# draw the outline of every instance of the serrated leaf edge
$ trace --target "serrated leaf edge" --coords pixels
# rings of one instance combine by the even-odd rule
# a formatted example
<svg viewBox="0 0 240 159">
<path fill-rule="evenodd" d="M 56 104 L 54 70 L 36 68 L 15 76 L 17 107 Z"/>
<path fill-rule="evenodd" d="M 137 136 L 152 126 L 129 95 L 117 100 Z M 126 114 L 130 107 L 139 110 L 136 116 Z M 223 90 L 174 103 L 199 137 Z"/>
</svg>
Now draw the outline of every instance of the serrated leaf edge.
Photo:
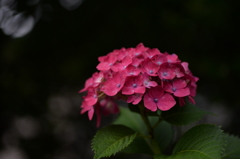
<svg viewBox="0 0 240 159">
<path fill-rule="evenodd" d="M 96 157 L 95 158 L 96 155 L 93 156 L 95 157 L 92 159 L 100 159 L 102 157 L 111 157 L 109 156 L 114 155 L 118 152 L 119 152 L 125 148 L 129 145 L 130 145 L 131 142 L 133 142 L 134 138 L 136 137 L 138 133 L 136 131 L 136 133 L 125 136 L 124 137 L 119 139 L 119 140 L 115 141 L 114 143 L 109 146 L 110 147 L 116 143 L 116 142 L 122 139 L 127 137 L 131 137 L 132 135 L 133 139 L 133 140 L 130 142 L 124 147 L 118 151 L 109 155 L 103 156 L 105 155 L 100 155 L 102 154 L 108 150 L 110 148 L 108 148 L 99 155 Z M 94 153 L 95 155 L 96 154 L 96 150 L 93 146 L 93 143 L 95 142 L 92 142 L 91 145 L 91 147 L 94 152 Z M 98 133 L 99 132 L 97 132 L 92 141 L 95 141 L 93 140 L 95 139 Z"/>
<path fill-rule="evenodd" d="M 238 136 L 229 134 L 227 133 L 224 134 L 227 136 L 236 138 L 240 140 L 240 138 Z M 223 158 L 229 155 L 230 154 L 231 154 L 237 151 L 231 151 L 231 152 L 227 154 L 224 156 L 221 157 Z M 227 145 L 227 139 L 226 141 L 225 148 Z M 239 148 L 236 150 L 240 150 L 240 146 Z M 224 150 L 225 150 L 225 149 L 224 148 Z M 224 151 L 223 150 L 223 152 L 224 152 Z"/>
</svg>

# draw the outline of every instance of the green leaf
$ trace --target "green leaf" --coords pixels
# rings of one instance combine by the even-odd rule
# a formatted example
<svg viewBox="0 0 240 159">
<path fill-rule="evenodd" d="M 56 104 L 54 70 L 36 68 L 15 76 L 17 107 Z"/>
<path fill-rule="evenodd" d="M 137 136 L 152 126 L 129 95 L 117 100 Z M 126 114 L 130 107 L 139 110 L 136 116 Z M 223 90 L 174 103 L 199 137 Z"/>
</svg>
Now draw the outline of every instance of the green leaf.
<svg viewBox="0 0 240 159">
<path fill-rule="evenodd" d="M 140 114 L 132 112 L 128 108 L 122 107 L 120 107 L 120 114 L 118 118 L 112 123 L 115 124 L 120 124 L 129 127 L 140 134 L 143 135 L 147 136 L 148 134 L 148 130 L 140 115 Z M 153 153 L 149 146 L 150 143 L 148 138 L 142 138 L 138 137 L 140 138 L 136 138 L 128 147 L 123 150 L 123 152 L 130 153 L 142 153 L 146 154 L 153 155 Z M 138 145 L 143 145 L 141 146 Z"/>
<path fill-rule="evenodd" d="M 222 131 L 218 126 L 209 124 L 203 124 L 194 127 L 184 134 L 183 136 L 176 145 L 173 151 L 173 155 L 169 156 L 163 156 L 159 155 L 155 156 L 155 159 L 161 159 L 159 158 L 166 159 L 220 159 L 223 148 L 225 144 L 225 136 L 222 132 Z"/>
<path fill-rule="evenodd" d="M 221 159 L 219 158 L 210 158 L 207 156 L 196 151 L 188 151 L 190 152 L 181 153 L 176 155 L 170 156 L 162 155 L 162 154 L 154 156 L 154 159 Z"/>
<path fill-rule="evenodd" d="M 162 121 L 154 130 L 154 136 L 159 145 L 160 148 L 163 152 L 172 141 L 174 133 L 173 130 L 172 125 L 166 122 L 167 121 Z"/>
<path fill-rule="evenodd" d="M 123 107 L 120 107 L 120 113 L 118 117 L 113 123 L 114 124 L 119 124 L 124 125 L 143 135 L 147 135 L 148 133 L 148 132 L 147 128 L 142 119 L 140 115 L 140 114 L 132 112 L 127 108 Z"/>
<path fill-rule="evenodd" d="M 225 150 L 223 154 L 222 159 L 239 159 L 240 157 L 240 138 L 230 135 L 227 134 L 226 137 L 227 143 L 227 147 L 226 145 Z"/>
<path fill-rule="evenodd" d="M 181 107 L 180 106 L 176 106 L 171 109 L 167 111 L 162 111 L 162 113 L 161 115 L 163 119 L 164 120 L 174 125 L 187 125 L 197 121 L 203 117 L 203 115 L 209 114 L 213 114 L 209 112 L 207 112 L 199 108 L 198 107 L 191 104 L 188 104 Z"/>
<path fill-rule="evenodd" d="M 99 159 L 102 157 L 108 157 L 120 151 L 129 145 L 135 138 L 137 134 L 136 132 L 135 132 L 131 129 L 125 126 L 121 125 L 110 125 L 98 131 L 94 138 L 92 142 L 92 148 L 95 154 L 94 157 L 94 159 Z"/>
<path fill-rule="evenodd" d="M 148 130 L 140 115 L 140 114 L 132 112 L 127 108 L 123 107 L 120 107 L 120 114 L 118 118 L 112 123 L 117 124 L 119 124 L 127 126 L 131 128 L 135 131 L 142 135 L 149 135 Z M 154 130 L 154 136 L 161 150 L 163 150 L 169 145 L 172 140 L 173 136 L 173 131 L 172 126 L 168 123 L 164 121 L 163 121 L 159 124 L 158 124 Z M 148 154 L 152 155 L 154 153 L 151 151 L 149 151 L 149 146 L 148 146 L 150 143 L 149 139 L 145 138 L 139 139 L 138 138 L 134 140 L 134 142 L 129 145 L 124 151 L 124 152 L 131 153 L 142 153 Z M 152 126 L 153 126 L 158 122 L 159 118 L 160 117 L 154 116 L 148 116 L 149 120 Z M 144 150 L 146 151 L 143 152 L 143 148 L 145 146 Z M 144 146 L 142 147 L 138 145 L 142 145 Z M 146 148 L 147 145 L 148 148 Z"/>
</svg>

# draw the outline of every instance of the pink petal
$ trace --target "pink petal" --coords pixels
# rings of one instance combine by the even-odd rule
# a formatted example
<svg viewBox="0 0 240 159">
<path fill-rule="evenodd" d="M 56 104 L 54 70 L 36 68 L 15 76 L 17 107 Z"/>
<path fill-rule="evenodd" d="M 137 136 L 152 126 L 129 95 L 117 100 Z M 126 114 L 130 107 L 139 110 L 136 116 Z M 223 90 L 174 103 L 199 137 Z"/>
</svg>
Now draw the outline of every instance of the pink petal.
<svg viewBox="0 0 240 159">
<path fill-rule="evenodd" d="M 190 89 L 188 87 L 181 89 L 177 89 L 174 93 L 175 96 L 178 97 L 184 97 L 190 95 Z"/>
<path fill-rule="evenodd" d="M 135 94 L 134 93 L 134 92 L 133 88 L 129 87 L 123 87 L 122 92 L 122 94 L 129 95 Z"/>
<path fill-rule="evenodd" d="M 149 81 L 148 84 L 148 88 L 151 87 L 156 87 L 158 84 L 154 81 Z"/>
<path fill-rule="evenodd" d="M 148 93 L 144 95 L 144 100 L 143 98 L 144 104 L 144 106 L 148 109 L 152 111 L 156 111 L 157 110 L 157 106 L 155 102 L 153 100 L 149 95 Z"/>
<path fill-rule="evenodd" d="M 155 81 L 150 81 L 150 76 L 146 73 L 144 73 L 143 76 L 143 84 L 146 88 L 155 87 L 158 85 Z"/>
<path fill-rule="evenodd" d="M 132 61 L 132 65 L 136 67 L 138 67 L 142 62 L 142 60 L 143 62 L 145 58 L 143 56 L 139 56 L 137 57 L 133 57 Z"/>
<path fill-rule="evenodd" d="M 136 76 L 140 74 L 141 70 L 137 67 L 135 67 L 131 65 L 129 65 L 124 71 L 126 72 L 127 76 Z"/>
<path fill-rule="evenodd" d="M 89 87 L 93 85 L 93 78 L 92 77 L 88 79 L 87 79 L 85 83 L 85 85 L 83 89 L 78 92 L 80 93 L 86 91 Z"/>
<path fill-rule="evenodd" d="M 156 74 L 159 69 L 159 66 L 151 61 L 151 60 L 148 59 L 144 61 L 142 65 L 143 65 L 143 69 L 144 68 L 146 73 L 151 76 L 157 76 L 157 74 Z"/>
<path fill-rule="evenodd" d="M 159 50 L 156 48 L 152 48 L 154 49 L 147 49 L 149 50 L 145 51 L 146 55 L 146 57 L 150 58 L 150 59 L 156 55 L 160 55 L 161 54 Z"/>
<path fill-rule="evenodd" d="M 179 98 L 179 104 L 180 106 L 184 106 L 186 103 L 185 104 L 185 99 L 183 98 Z"/>
<path fill-rule="evenodd" d="M 110 69 L 110 66 L 113 64 L 106 62 L 102 62 L 98 64 L 96 68 L 101 71 L 106 71 Z"/>
<path fill-rule="evenodd" d="M 134 89 L 134 91 L 135 93 L 144 94 L 146 90 L 147 89 L 143 86 L 140 86 Z"/>
<path fill-rule="evenodd" d="M 135 105 L 139 103 L 142 99 L 143 94 L 134 94 L 130 96 L 129 96 L 127 100 L 127 103 L 131 103 Z"/>
<path fill-rule="evenodd" d="M 166 58 L 167 56 L 167 61 L 170 63 L 179 62 L 178 57 L 176 54 L 171 54 L 173 55 L 167 55 Z"/>
<path fill-rule="evenodd" d="M 160 79 L 164 79 L 171 80 L 176 76 L 175 71 L 175 70 L 172 65 L 170 65 L 166 63 L 165 63 L 161 65 L 159 70 L 158 73 Z"/>
<path fill-rule="evenodd" d="M 107 80 L 102 87 L 101 90 L 102 91 L 109 96 L 113 96 L 117 94 L 122 88 L 124 84 L 125 80 L 125 78 L 123 74 L 118 73 L 116 74 L 112 77 L 113 78 Z"/>
<path fill-rule="evenodd" d="M 193 97 L 192 96 L 188 96 L 189 100 L 192 104 L 196 104 L 196 103 Z"/>
<path fill-rule="evenodd" d="M 112 66 L 111 68 L 114 72 L 118 72 L 123 70 L 127 68 L 128 65 L 132 63 L 132 61 L 131 57 L 127 56 L 123 59 L 123 61 L 117 63 Z"/>
<path fill-rule="evenodd" d="M 172 88 L 173 88 L 172 83 L 173 82 L 164 82 L 164 89 L 166 92 L 173 93 L 174 92 Z"/>
<path fill-rule="evenodd" d="M 157 55 L 156 55 L 151 59 L 153 60 L 155 64 L 159 65 L 159 66 L 164 63 L 167 62 L 167 59 L 165 55 L 161 54 Z"/>
<path fill-rule="evenodd" d="M 165 93 L 160 99 L 157 104 L 158 108 L 163 111 L 166 111 L 172 108 L 176 103 L 175 99 L 169 94 L 167 93 Z"/>
<path fill-rule="evenodd" d="M 148 91 L 149 96 L 153 98 L 160 98 L 164 93 L 164 92 L 163 88 L 159 85 L 155 87 L 151 87 Z"/>
<path fill-rule="evenodd" d="M 92 120 L 94 113 L 94 109 L 92 107 L 88 112 L 88 116 L 89 120 Z"/>
<path fill-rule="evenodd" d="M 186 81 L 182 79 L 177 79 L 173 81 L 173 87 L 177 89 L 185 88 L 187 85 Z"/>
</svg>

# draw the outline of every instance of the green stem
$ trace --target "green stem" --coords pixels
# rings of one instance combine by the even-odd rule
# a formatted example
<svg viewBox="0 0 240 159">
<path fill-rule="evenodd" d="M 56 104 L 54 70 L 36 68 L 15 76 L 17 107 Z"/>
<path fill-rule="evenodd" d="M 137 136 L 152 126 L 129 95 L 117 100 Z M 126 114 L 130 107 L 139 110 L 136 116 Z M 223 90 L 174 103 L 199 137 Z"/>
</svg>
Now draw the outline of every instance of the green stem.
<svg viewBox="0 0 240 159">
<path fill-rule="evenodd" d="M 148 129 L 149 134 L 152 136 L 152 134 L 151 134 L 153 131 L 153 129 L 147 117 L 145 111 L 144 113 L 144 109 L 143 105 L 139 105 L 141 104 L 138 105 L 140 110 L 141 116 Z"/>
<path fill-rule="evenodd" d="M 138 105 L 140 110 L 141 116 L 148 129 L 148 132 L 150 136 L 150 142 L 149 140 L 147 141 L 146 141 L 153 152 L 155 154 L 160 154 L 161 152 L 157 142 L 154 139 L 154 127 L 152 127 L 146 114 L 144 110 L 144 106 L 141 104 Z"/>
</svg>

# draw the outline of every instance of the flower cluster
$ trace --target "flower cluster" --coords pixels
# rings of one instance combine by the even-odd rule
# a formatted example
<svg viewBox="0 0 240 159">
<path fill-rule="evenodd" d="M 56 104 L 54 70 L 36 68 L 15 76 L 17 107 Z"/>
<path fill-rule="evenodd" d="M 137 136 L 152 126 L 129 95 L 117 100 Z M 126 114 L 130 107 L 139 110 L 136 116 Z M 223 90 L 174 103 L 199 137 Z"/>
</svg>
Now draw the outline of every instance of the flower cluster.
<svg viewBox="0 0 240 159">
<path fill-rule="evenodd" d="M 151 111 L 155 111 L 159 109 L 163 111 L 166 111 L 172 108 L 176 103 L 177 100 L 181 106 L 185 104 L 184 98 L 187 97 L 192 103 L 196 103 L 193 98 L 196 94 L 196 90 L 198 78 L 192 75 L 191 71 L 189 70 L 187 62 L 181 62 L 176 54 L 161 53 L 157 48 L 150 49 L 141 43 L 135 47 L 137 48 L 123 48 L 119 50 L 115 50 L 104 56 L 98 58 L 99 62 L 96 68 L 100 71 L 94 73 L 85 83 L 85 87 L 78 92 L 81 92 L 87 91 L 87 95 L 83 97 L 83 101 L 81 106 L 82 110 L 81 113 L 89 112 L 88 113 L 90 121 L 95 113 L 97 116 L 97 123 L 99 126 L 101 113 L 102 114 L 118 113 L 118 108 L 114 100 L 121 98 L 125 99 L 127 103 L 131 103 L 135 105 L 139 104 L 142 101 L 145 107 Z"/>
</svg>

